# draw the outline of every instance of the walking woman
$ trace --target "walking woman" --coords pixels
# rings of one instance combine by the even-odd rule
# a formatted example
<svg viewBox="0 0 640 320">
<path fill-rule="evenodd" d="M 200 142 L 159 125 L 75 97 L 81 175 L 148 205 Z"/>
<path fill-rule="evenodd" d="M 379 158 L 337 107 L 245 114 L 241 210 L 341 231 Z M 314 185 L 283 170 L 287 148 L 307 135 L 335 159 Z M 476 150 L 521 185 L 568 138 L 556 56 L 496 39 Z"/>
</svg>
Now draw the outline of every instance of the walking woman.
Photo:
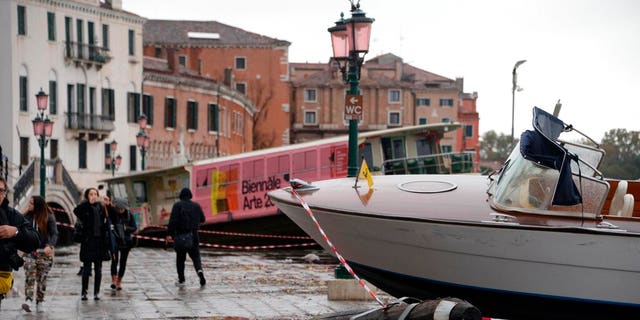
<svg viewBox="0 0 640 320">
<path fill-rule="evenodd" d="M 112 252 L 111 269 L 111 274 L 112 280 L 111 289 L 122 290 L 121 283 L 126 269 L 127 259 L 130 251 L 133 246 L 133 235 L 137 229 L 136 223 L 128 208 L 128 203 L 123 199 L 115 199 L 112 205 L 107 206 L 109 215 L 109 219 L 113 227 L 113 233 L 116 241 L 116 251 Z"/>
<path fill-rule="evenodd" d="M 25 311 L 30 312 L 29 301 L 33 302 L 34 294 L 34 284 L 36 287 L 36 305 L 39 306 L 44 300 L 48 274 L 53 264 L 54 250 L 58 236 L 58 232 L 55 218 L 42 196 L 32 196 L 29 202 L 27 212 L 24 213 L 25 218 L 40 235 L 40 244 L 36 251 L 28 252 L 23 255 L 25 275 L 25 302 L 22 306 Z"/>
<path fill-rule="evenodd" d="M 83 301 L 88 299 L 87 295 L 89 278 L 93 263 L 94 269 L 94 300 L 100 300 L 99 296 L 101 281 L 102 269 L 102 262 L 109 259 L 109 249 L 108 226 L 107 214 L 104 206 L 98 199 L 98 190 L 95 188 L 88 188 L 84 193 L 84 200 L 74 209 L 74 213 L 78 219 L 82 222 L 83 227 L 82 231 L 83 239 L 81 243 L 80 258 L 83 264 L 82 285 L 82 289 L 81 293 Z"/>
</svg>

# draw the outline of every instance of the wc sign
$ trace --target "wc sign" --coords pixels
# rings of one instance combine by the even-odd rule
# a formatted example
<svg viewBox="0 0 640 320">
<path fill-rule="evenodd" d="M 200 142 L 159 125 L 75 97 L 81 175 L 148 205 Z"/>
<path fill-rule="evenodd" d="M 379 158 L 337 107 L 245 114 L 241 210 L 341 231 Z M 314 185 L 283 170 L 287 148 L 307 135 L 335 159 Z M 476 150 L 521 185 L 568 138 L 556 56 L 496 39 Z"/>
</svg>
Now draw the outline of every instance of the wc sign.
<svg viewBox="0 0 640 320">
<path fill-rule="evenodd" d="M 353 95 L 347 94 L 345 98 L 345 107 L 344 120 L 362 120 L 363 112 L 362 99 L 362 95 Z"/>
</svg>

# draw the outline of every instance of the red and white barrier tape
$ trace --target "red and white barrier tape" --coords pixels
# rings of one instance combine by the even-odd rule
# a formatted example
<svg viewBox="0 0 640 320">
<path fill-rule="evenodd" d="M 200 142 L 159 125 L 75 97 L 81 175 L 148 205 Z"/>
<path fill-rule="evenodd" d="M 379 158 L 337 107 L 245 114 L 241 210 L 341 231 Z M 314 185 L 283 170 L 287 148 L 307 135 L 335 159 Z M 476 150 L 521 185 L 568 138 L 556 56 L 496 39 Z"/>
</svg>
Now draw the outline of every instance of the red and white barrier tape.
<svg viewBox="0 0 640 320">
<path fill-rule="evenodd" d="M 309 240 L 313 240 L 307 236 L 291 236 L 283 235 L 263 234 L 247 233 L 229 232 L 209 230 L 198 230 L 199 233 L 207 234 L 211 234 L 233 236 L 253 237 L 262 238 L 269 238 L 288 239 Z M 165 225 L 150 225 L 145 228 L 152 228 L 165 229 L 168 227 Z M 62 209 L 55 208 L 51 208 L 51 210 L 61 212 L 68 214 L 68 212 Z"/>
<path fill-rule="evenodd" d="M 264 234 L 242 233 L 226 232 L 222 231 L 206 230 L 199 230 L 198 233 L 224 235 L 237 236 L 254 237 L 269 238 L 292 239 L 311 240 L 311 238 L 307 236 L 294 236 L 278 235 Z M 168 227 L 164 225 L 150 225 L 145 228 L 152 228 L 165 229 Z"/>
<path fill-rule="evenodd" d="M 202 247 L 206 247 L 226 249 L 233 250 L 242 250 L 249 251 L 253 250 L 276 249 L 317 246 L 318 245 L 314 242 L 310 243 L 289 244 L 277 245 L 271 245 L 249 246 L 227 245 L 222 244 L 206 243 L 198 243 Z M 165 238 L 154 237 L 135 234 L 133 236 L 140 239 L 156 241 L 161 242 L 165 242 Z M 69 228 L 73 228 L 74 226 L 70 224 L 59 222 L 56 224 Z"/>
<path fill-rule="evenodd" d="M 341 263 L 354 278 L 358 281 L 359 285 L 363 287 L 371 297 L 375 299 L 383 308 L 386 308 L 387 306 L 366 284 L 363 280 L 358 277 L 343 257 L 329 239 L 325 232 L 316 219 L 313 213 L 306 202 L 302 198 L 295 190 L 294 188 L 290 188 L 292 193 L 299 201 L 311 218 L 324 239 Z"/>
</svg>

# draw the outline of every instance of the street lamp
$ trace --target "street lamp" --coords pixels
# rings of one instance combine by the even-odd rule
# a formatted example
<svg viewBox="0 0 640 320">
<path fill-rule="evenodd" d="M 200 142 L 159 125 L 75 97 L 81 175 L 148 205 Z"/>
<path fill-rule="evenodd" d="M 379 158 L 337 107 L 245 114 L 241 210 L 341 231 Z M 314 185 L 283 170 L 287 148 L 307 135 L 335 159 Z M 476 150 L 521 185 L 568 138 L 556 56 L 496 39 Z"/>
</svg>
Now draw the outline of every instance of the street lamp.
<svg viewBox="0 0 640 320">
<path fill-rule="evenodd" d="M 374 19 L 366 17 L 365 13 L 360 8 L 359 1 L 354 4 L 354 0 L 350 0 L 351 4 L 351 17 L 345 20 L 342 13 L 340 20 L 336 22 L 334 26 L 328 29 L 331 35 L 333 54 L 333 60 L 336 61 L 343 77 L 343 81 L 350 86 L 349 95 L 359 95 L 359 85 L 360 73 L 364 58 L 369 49 L 371 27 Z M 358 135 L 357 128 L 359 119 L 352 116 L 349 119 L 348 158 L 348 177 L 354 177 L 357 175 L 358 163 L 357 164 L 358 142 Z"/>
<path fill-rule="evenodd" d="M 527 61 L 528 60 L 519 60 L 521 61 L 517 61 L 513 68 L 512 75 L 512 116 L 511 123 L 512 121 L 511 132 L 511 144 L 513 147 L 514 139 L 514 121 L 515 101 L 515 94 L 516 90 L 521 92 L 522 88 L 521 89 L 517 84 L 517 75 L 516 71 L 518 67 Z"/>
<path fill-rule="evenodd" d="M 106 163 L 110 165 L 112 176 L 115 176 L 115 170 L 120 167 L 122 161 L 122 157 L 120 155 L 114 156 L 117 149 L 117 143 L 114 139 L 110 144 L 110 154 L 106 156 L 105 161 Z"/>
<path fill-rule="evenodd" d="M 32 121 L 33 129 L 34 134 L 38 140 L 40 151 L 40 196 L 46 199 L 45 194 L 45 168 L 44 149 L 46 145 L 47 138 L 51 137 L 53 128 L 53 122 L 44 113 L 48 105 L 48 95 L 41 89 L 36 96 L 37 106 L 38 112 L 36 116 Z"/>
<path fill-rule="evenodd" d="M 149 138 L 145 131 L 147 126 L 147 117 L 142 113 L 138 119 L 139 131 L 136 136 L 136 143 L 140 150 L 141 154 L 141 170 L 144 171 L 145 169 L 145 158 L 146 152 L 149 146 Z"/>
</svg>

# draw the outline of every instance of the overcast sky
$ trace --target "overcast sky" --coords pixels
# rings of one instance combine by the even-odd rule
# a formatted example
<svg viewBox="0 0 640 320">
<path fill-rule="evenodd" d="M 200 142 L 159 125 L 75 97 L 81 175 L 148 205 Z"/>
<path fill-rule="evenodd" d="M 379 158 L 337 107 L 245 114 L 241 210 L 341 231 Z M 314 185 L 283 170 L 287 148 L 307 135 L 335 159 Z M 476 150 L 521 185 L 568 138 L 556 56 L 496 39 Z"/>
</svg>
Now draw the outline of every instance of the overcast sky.
<svg viewBox="0 0 640 320">
<path fill-rule="evenodd" d="M 511 135 L 512 68 L 518 60 L 527 60 L 518 70 L 518 85 L 524 89 L 515 95 L 515 136 L 531 127 L 531 108 L 536 105 L 552 113 L 556 102 L 559 98 L 563 105 L 559 118 L 599 141 L 607 130 L 617 128 L 640 131 L 640 30 L 640 1 L 634 0 L 396 0 L 361 0 L 361 9 L 374 19 L 369 58 L 386 53 L 393 53 L 416 67 L 450 78 L 464 77 L 464 92 L 477 92 L 481 134 L 490 130 Z M 289 48 L 290 62 L 327 62 L 331 55 L 330 37 L 327 28 L 332 26 L 342 12 L 349 18 L 349 0 L 273 0 L 237 1 L 201 0 L 123 0 L 124 9 L 149 19 L 198 20 L 213 20 L 255 33 L 292 42 Z"/>
</svg>

